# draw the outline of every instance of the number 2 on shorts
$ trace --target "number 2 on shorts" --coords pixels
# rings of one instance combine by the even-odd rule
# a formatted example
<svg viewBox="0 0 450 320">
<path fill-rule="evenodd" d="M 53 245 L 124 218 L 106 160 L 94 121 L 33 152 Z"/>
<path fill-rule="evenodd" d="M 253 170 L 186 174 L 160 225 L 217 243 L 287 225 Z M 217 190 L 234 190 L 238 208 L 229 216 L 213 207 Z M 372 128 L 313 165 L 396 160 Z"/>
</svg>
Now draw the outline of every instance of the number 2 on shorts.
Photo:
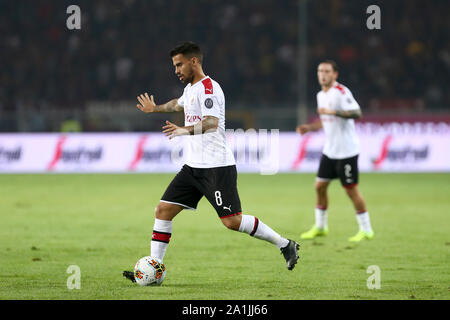
<svg viewBox="0 0 450 320">
<path fill-rule="evenodd" d="M 351 169 L 352 169 L 350 164 L 345 164 L 344 169 L 345 176 L 349 178 L 353 175 L 351 173 Z"/>
</svg>

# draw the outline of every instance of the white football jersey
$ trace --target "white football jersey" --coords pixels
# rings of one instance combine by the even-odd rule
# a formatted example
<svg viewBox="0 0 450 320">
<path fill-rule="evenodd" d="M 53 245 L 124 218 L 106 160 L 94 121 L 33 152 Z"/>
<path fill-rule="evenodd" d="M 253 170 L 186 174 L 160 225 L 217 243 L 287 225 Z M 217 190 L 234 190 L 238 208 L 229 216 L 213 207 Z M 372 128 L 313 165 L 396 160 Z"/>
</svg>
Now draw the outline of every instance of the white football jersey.
<svg viewBox="0 0 450 320">
<path fill-rule="evenodd" d="M 231 150 L 227 147 L 225 131 L 225 99 L 224 94 L 219 84 L 207 76 L 193 85 L 189 83 L 185 88 L 183 94 L 178 100 L 178 104 L 184 107 L 185 119 L 185 126 L 191 126 L 201 121 L 206 116 L 213 116 L 219 119 L 217 131 L 201 134 L 195 134 L 187 137 L 188 145 L 186 159 L 186 164 L 194 168 L 209 168 L 227 166 L 235 164 L 234 156 Z"/>
<path fill-rule="evenodd" d="M 359 145 L 359 140 L 355 131 L 355 124 L 353 119 L 346 119 L 333 115 L 320 115 L 321 120 L 326 137 L 326 141 L 323 150 L 323 154 L 332 159 L 342 159 L 352 157 L 359 154 L 360 150 Z M 335 83 L 327 92 L 321 91 L 317 94 L 317 108 L 323 108 L 335 110 L 350 110 L 361 109 L 348 88 L 336 81 Z"/>
</svg>

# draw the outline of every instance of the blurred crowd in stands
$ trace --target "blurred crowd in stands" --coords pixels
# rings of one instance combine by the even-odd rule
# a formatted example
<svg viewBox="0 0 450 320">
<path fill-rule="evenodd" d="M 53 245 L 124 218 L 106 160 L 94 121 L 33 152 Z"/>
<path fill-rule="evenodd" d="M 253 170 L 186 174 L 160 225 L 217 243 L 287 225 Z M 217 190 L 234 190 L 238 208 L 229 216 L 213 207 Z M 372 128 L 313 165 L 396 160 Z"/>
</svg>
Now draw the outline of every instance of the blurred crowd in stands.
<svg viewBox="0 0 450 320">
<path fill-rule="evenodd" d="M 84 108 L 89 101 L 111 101 L 134 100 L 137 94 L 147 92 L 154 94 L 157 103 L 162 103 L 181 94 L 183 86 L 175 76 L 168 51 L 185 40 L 191 40 L 200 44 L 205 54 L 204 71 L 220 83 L 226 94 L 227 108 L 243 108 L 253 110 L 260 108 L 296 107 L 298 99 L 298 48 L 300 29 L 299 16 L 299 0 L 270 1 L 260 0 L 238 1 L 200 0 L 196 1 L 176 0 L 154 0 L 16 1 L 0 0 L 0 55 L 2 63 L 0 74 L 0 110 L 14 110 L 21 106 L 71 108 Z M 363 107 L 377 101 L 415 101 L 426 110 L 450 108 L 450 90 L 445 89 L 450 69 L 450 42 L 448 36 L 450 3 L 444 0 L 378 1 L 381 9 L 381 30 L 368 30 L 366 8 L 377 1 L 355 0 L 309 0 L 307 6 L 307 87 L 309 108 L 315 108 L 315 94 L 319 89 L 316 78 L 316 64 L 324 59 L 334 59 L 340 67 L 340 81 L 350 88 Z M 66 25 L 66 7 L 75 3 L 81 7 L 82 30 L 67 30 Z"/>
</svg>

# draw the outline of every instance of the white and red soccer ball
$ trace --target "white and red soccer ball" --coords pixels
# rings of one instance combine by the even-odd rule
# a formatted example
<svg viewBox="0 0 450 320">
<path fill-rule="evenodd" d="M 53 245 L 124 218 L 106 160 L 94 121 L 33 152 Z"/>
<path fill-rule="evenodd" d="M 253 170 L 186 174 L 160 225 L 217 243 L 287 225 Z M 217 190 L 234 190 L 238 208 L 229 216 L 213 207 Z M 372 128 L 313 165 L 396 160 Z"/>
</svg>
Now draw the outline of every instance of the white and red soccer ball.
<svg viewBox="0 0 450 320">
<path fill-rule="evenodd" d="M 156 285 L 160 285 L 163 281 L 165 277 L 166 273 L 166 268 L 161 260 L 150 256 L 146 256 L 138 260 L 134 268 L 134 276 L 137 284 L 141 286 Z"/>
</svg>

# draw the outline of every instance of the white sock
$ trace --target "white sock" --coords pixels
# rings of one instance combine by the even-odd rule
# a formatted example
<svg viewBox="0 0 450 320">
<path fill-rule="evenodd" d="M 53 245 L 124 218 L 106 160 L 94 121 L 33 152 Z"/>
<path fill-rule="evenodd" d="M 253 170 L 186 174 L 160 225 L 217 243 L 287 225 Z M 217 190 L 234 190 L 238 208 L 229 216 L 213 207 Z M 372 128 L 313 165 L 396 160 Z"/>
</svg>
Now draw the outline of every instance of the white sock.
<svg viewBox="0 0 450 320">
<path fill-rule="evenodd" d="M 154 226 L 153 231 L 151 243 L 151 256 L 159 259 L 163 260 L 164 256 L 170 240 L 172 231 L 172 221 L 162 220 L 155 218 Z"/>
<path fill-rule="evenodd" d="M 315 221 L 316 227 L 320 229 L 325 229 L 323 228 L 327 227 L 327 209 L 324 209 L 316 207 L 315 210 Z"/>
<path fill-rule="evenodd" d="M 369 213 L 367 211 L 365 212 L 356 214 L 356 217 L 360 230 L 362 230 L 366 232 L 372 232 L 372 229 L 370 221 Z"/>
<path fill-rule="evenodd" d="M 254 216 L 246 215 L 242 215 L 241 226 L 240 224 L 239 231 L 245 233 L 246 233 L 253 237 L 267 241 L 275 245 L 280 249 L 287 246 L 290 241 L 282 237 L 272 229 Z"/>
</svg>

